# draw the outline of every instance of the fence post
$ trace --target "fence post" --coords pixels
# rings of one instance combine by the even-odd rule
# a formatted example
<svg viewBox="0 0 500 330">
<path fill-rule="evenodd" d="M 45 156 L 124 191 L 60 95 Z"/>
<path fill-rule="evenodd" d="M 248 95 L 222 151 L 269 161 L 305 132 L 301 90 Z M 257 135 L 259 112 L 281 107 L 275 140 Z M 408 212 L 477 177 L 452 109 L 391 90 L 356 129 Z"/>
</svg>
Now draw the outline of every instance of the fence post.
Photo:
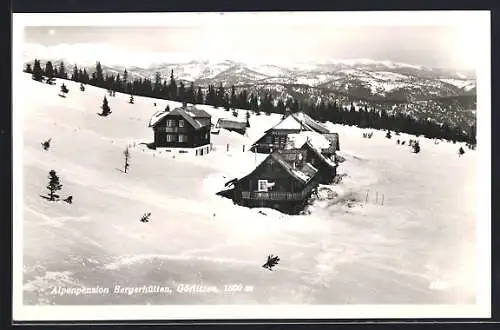
<svg viewBox="0 0 500 330">
<path fill-rule="evenodd" d="M 243 152 L 245 152 L 245 145 L 242 146 Z"/>
<path fill-rule="evenodd" d="M 382 193 L 382 198 L 381 205 L 383 205 L 384 201 L 384 199 L 385 195 L 383 194 Z"/>
<path fill-rule="evenodd" d="M 378 190 L 376 193 L 376 204 L 378 204 Z"/>
<path fill-rule="evenodd" d="M 365 201 L 365 205 L 368 201 L 369 190 L 367 190 Z"/>
<path fill-rule="evenodd" d="M 229 144 L 227 144 L 227 153 L 229 150 Z"/>
</svg>

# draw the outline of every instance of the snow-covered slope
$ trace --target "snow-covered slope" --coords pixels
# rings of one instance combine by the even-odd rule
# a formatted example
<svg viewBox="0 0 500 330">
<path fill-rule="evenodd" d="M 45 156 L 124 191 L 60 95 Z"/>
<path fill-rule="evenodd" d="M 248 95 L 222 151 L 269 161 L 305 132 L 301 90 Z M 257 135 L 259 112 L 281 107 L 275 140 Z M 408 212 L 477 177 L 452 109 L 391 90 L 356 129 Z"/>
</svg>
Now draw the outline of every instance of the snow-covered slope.
<svg viewBox="0 0 500 330">
<path fill-rule="evenodd" d="M 474 302 L 475 234 L 476 153 L 468 150 L 459 160 L 456 145 L 420 139 L 421 154 L 410 153 L 408 147 L 396 144 L 396 138 L 408 140 L 410 136 L 395 136 L 390 140 L 377 131 L 371 139 L 362 139 L 360 129 L 329 124 L 332 130 L 339 132 L 341 155 L 346 159 L 338 169 L 346 175 L 340 184 L 331 187 L 337 195 L 337 199 L 317 201 L 310 207 L 310 215 L 288 216 L 273 210 L 246 209 L 214 194 L 230 179 L 246 174 L 266 156 L 243 151 L 268 128 L 278 123 L 279 116 L 251 116 L 248 137 L 225 131 L 211 137 L 216 150 L 201 158 L 148 150 L 137 142 L 152 140 L 152 129 L 147 127 L 150 117 L 168 104 L 172 110 L 178 103 L 135 96 L 135 104 L 128 104 L 128 95 L 120 94 L 108 98 L 112 114 L 105 118 L 96 115 L 106 91 L 90 86 L 82 93 L 74 82 L 64 81 L 70 91 L 65 99 L 58 96 L 60 81 L 54 86 L 38 83 L 25 74 L 22 87 L 28 97 L 24 100 L 23 115 L 23 160 L 24 304 L 48 303 L 63 304 L 183 304 L 187 303 L 228 304 L 357 304 L 447 303 Z M 168 294 L 157 293 L 113 294 L 114 286 L 135 287 L 154 285 L 175 287 L 180 283 L 200 284 L 224 289 L 224 285 L 240 283 L 253 288 L 246 293 Z M 73 195 L 73 204 L 52 203 L 39 196 L 46 193 L 48 171 L 55 169 L 63 185 L 61 196 Z M 110 288 L 111 294 L 51 295 L 54 286 L 87 288 L 97 286 Z M 260 267 L 270 253 L 279 255 L 281 262 L 272 273 Z M 123 150 L 129 143 L 131 154 L 129 174 L 122 173 Z M 228 116 L 228 112 L 208 106 L 199 106 L 217 118 Z M 52 137 L 51 149 L 45 152 L 39 143 Z M 151 221 L 143 224 L 138 220 L 146 212 L 151 212 Z M 240 109 L 238 116 L 244 118 L 246 112 Z"/>
</svg>

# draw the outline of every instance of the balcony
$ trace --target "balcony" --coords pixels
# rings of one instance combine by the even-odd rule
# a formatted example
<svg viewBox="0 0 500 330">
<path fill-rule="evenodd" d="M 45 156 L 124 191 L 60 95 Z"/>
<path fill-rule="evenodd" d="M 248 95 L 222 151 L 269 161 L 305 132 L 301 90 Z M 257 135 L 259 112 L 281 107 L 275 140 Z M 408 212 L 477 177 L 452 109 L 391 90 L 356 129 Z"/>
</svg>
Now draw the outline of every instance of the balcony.
<svg viewBox="0 0 500 330">
<path fill-rule="evenodd" d="M 300 201 L 308 198 L 312 191 L 315 186 L 311 184 L 304 189 L 300 192 L 293 192 L 295 193 L 287 192 L 256 192 L 242 191 L 242 199 L 259 200 L 265 200 L 288 201 Z"/>
</svg>

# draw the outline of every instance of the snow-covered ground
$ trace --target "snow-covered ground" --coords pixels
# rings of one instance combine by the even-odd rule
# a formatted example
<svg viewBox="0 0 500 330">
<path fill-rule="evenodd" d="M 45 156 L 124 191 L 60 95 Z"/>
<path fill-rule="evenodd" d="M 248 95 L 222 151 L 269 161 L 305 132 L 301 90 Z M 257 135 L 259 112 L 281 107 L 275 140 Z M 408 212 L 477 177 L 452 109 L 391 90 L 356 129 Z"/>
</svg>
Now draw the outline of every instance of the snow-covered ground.
<svg viewBox="0 0 500 330">
<path fill-rule="evenodd" d="M 468 150 L 460 159 L 457 154 L 459 145 L 420 138 L 421 154 L 410 153 L 408 146 L 396 145 L 396 138 L 408 140 L 411 136 L 400 135 L 386 140 L 384 132 L 375 132 L 372 139 L 362 139 L 362 129 L 329 124 L 339 134 L 341 154 L 345 159 L 338 170 L 346 175 L 340 183 L 331 187 L 337 195 L 336 199 L 315 200 L 308 215 L 290 216 L 268 209 L 247 209 L 215 195 L 231 178 L 247 174 L 264 156 L 247 152 L 251 143 L 281 119 L 276 115 L 251 116 L 248 137 L 222 130 L 219 135 L 211 135 L 215 150 L 208 155 L 196 157 L 149 150 L 137 142 L 153 140 L 152 129 L 148 127 L 150 117 L 168 104 L 172 110 L 178 103 L 135 96 L 135 104 L 128 104 L 128 95 L 118 93 L 110 98 L 104 90 L 89 85 L 82 93 L 78 84 L 64 81 L 70 91 L 66 98 L 58 97 L 61 81 L 54 86 L 35 82 L 25 73 L 23 88 L 28 98 L 23 109 L 23 173 L 24 304 L 379 304 L 402 304 L 475 303 L 476 152 Z M 114 287 L 167 286 L 175 288 L 179 283 L 216 286 L 223 291 L 224 285 L 241 283 L 249 288 L 247 293 L 172 293 L 113 294 Z M 46 194 L 48 171 L 55 169 L 63 185 L 61 196 L 73 195 L 73 204 L 49 202 L 39 196 Z M 110 294 L 54 295 L 52 291 L 56 286 L 87 288 L 99 286 L 110 288 Z M 279 255 L 281 261 L 273 273 L 261 267 L 269 254 Z M 97 115 L 105 94 L 113 113 L 106 119 Z M 123 150 L 129 143 L 131 155 L 129 173 L 123 174 Z M 202 105 L 215 118 L 232 116 L 226 111 Z M 139 219 L 145 212 L 151 212 L 151 222 L 142 224 Z M 52 137 L 50 151 L 44 151 L 40 143 Z M 237 117 L 244 118 L 246 111 L 240 110 Z"/>
</svg>

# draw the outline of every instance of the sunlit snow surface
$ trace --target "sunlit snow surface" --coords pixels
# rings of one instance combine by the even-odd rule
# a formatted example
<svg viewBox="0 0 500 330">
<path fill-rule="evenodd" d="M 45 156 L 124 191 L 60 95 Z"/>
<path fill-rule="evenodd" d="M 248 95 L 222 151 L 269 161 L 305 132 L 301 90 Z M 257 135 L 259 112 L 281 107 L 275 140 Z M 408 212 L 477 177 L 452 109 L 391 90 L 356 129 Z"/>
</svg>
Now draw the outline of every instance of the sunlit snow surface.
<svg viewBox="0 0 500 330">
<path fill-rule="evenodd" d="M 116 93 L 116 97 L 107 97 L 113 114 L 105 118 L 97 116 L 106 91 L 90 86 L 82 93 L 77 83 L 65 82 L 70 91 L 66 98 L 58 97 L 61 81 L 54 86 L 38 83 L 25 74 L 23 169 L 24 304 L 404 304 L 475 303 L 476 152 L 468 150 L 460 159 L 457 154 L 459 145 L 420 138 L 421 154 L 411 153 L 408 147 L 395 144 L 397 138 L 409 140 L 409 136 L 394 136 L 386 140 L 384 132 L 375 132 L 372 139 L 363 139 L 359 128 L 330 125 L 339 134 L 341 154 L 345 159 L 338 171 L 348 175 L 332 189 L 339 195 L 333 200 L 318 200 L 309 209 L 310 215 L 290 216 L 268 209 L 247 209 L 215 195 L 229 180 L 249 173 L 265 156 L 248 153 L 249 145 L 280 120 L 280 116 L 251 116 L 248 137 L 222 130 L 220 135 L 211 135 L 216 150 L 206 156 L 196 157 L 149 150 L 137 142 L 153 140 L 153 131 L 148 126 L 151 116 L 169 104 L 173 110 L 178 103 L 138 97 L 129 105 L 129 95 Z M 114 286 L 136 287 L 153 285 L 175 287 L 180 283 L 222 287 L 240 283 L 254 288 L 246 293 L 113 294 Z M 50 169 L 56 170 L 63 185 L 61 196 L 73 195 L 73 204 L 47 202 L 44 198 Z M 110 288 L 110 294 L 52 295 L 53 287 L 86 288 L 98 286 Z M 269 254 L 279 255 L 281 262 L 272 272 L 261 267 Z M 123 151 L 127 144 L 132 145 L 129 174 L 122 173 Z M 222 109 L 200 106 L 214 115 L 214 120 L 231 115 Z M 139 219 L 145 212 L 151 212 L 151 222 L 142 224 Z M 40 143 L 52 137 L 50 151 L 43 151 Z M 238 116 L 245 119 L 246 111 L 240 110 Z"/>
</svg>

